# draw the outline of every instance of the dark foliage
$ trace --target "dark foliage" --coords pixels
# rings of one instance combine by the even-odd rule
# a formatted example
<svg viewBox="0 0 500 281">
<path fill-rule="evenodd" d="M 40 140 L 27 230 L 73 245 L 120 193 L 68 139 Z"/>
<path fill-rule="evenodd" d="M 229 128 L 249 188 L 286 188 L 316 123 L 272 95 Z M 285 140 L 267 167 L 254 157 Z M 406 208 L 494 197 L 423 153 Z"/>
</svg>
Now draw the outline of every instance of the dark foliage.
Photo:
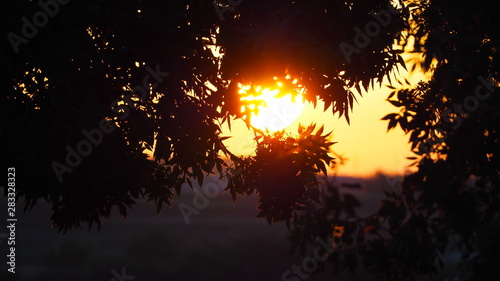
<svg viewBox="0 0 500 281">
<path fill-rule="evenodd" d="M 101 217 L 107 217 L 116 205 L 123 217 L 138 198 L 144 197 L 156 203 L 158 212 L 164 204 L 168 205 L 183 183 L 195 180 L 202 184 L 204 176 L 215 170 L 235 183 L 246 176 L 245 187 L 232 184 L 229 189 L 234 193 L 259 191 L 261 214 L 270 221 L 288 221 L 314 184 L 313 175 L 323 169 L 320 158 L 330 164 L 325 152 L 316 153 L 300 143 L 289 144 L 285 139 L 273 143 L 265 138 L 252 165 L 240 164 L 251 160 L 235 157 L 222 143 L 221 124 L 243 116 L 236 82 L 263 83 L 274 76 L 295 75 L 307 90 L 307 100 L 322 99 L 347 118 L 355 96 L 346 86 L 367 87 L 390 72 L 393 66 L 401 62 L 399 52 L 392 49 L 393 38 L 398 38 L 405 25 L 406 9 L 396 15 L 382 33 L 347 62 L 339 44 L 345 41 L 351 42 L 356 35 L 354 28 L 374 19 L 369 12 L 387 8 L 388 1 L 320 1 L 313 3 L 302 1 L 244 1 L 234 9 L 224 9 L 224 2 L 200 1 L 71 1 L 44 9 L 35 1 L 15 1 L 0 11 L 1 89 L 0 113 L 2 139 L 6 141 L 1 150 L 2 167 L 17 167 L 17 197 L 26 200 L 29 211 L 41 198 L 53 204 L 53 226 L 64 231 L 83 225 L 101 224 Z M 288 175 L 291 185 L 283 188 L 294 191 L 279 200 L 269 188 Z M 250 167 L 279 169 L 280 173 L 268 178 L 269 174 L 250 174 Z M 299 146 L 309 159 L 292 159 L 303 154 L 285 151 Z M 149 161 L 143 151 L 153 147 L 155 161 Z M 245 169 L 241 175 L 234 176 L 235 165 Z M 210 47 L 220 47 L 221 56 L 215 56 Z M 47 15 L 45 23 L 40 13 Z"/>
<path fill-rule="evenodd" d="M 406 175 L 398 192 L 386 192 L 386 198 L 376 213 L 366 218 L 350 220 L 329 216 L 314 209 L 306 211 L 306 217 L 318 215 L 317 223 L 311 224 L 311 219 L 303 220 L 308 223 L 293 236 L 298 240 L 329 237 L 324 225 L 346 227 L 342 239 L 348 246 L 352 236 L 357 237 L 351 251 L 356 257 L 356 262 L 377 275 L 380 280 L 413 280 L 418 276 L 431 276 L 443 266 L 442 256 L 453 250 L 461 254 L 462 261 L 459 268 L 463 272 L 458 280 L 497 280 L 500 273 L 498 265 L 500 261 L 498 237 L 500 230 L 498 223 L 494 223 L 500 212 L 500 170 L 499 99 L 498 90 L 500 78 L 500 27 L 493 1 L 409 1 L 410 15 L 407 32 L 416 40 L 410 41 L 410 36 L 403 38 L 401 44 L 423 54 L 423 60 L 411 68 L 415 70 L 419 65 L 432 76 L 430 80 L 411 86 L 406 80 L 390 86 L 393 90 L 388 100 L 401 111 L 386 115 L 383 119 L 388 121 L 388 129 L 400 126 L 410 137 L 410 142 L 416 155 L 412 158 L 417 172 Z M 331 257 L 336 270 L 343 270 L 343 264 Z"/>
</svg>

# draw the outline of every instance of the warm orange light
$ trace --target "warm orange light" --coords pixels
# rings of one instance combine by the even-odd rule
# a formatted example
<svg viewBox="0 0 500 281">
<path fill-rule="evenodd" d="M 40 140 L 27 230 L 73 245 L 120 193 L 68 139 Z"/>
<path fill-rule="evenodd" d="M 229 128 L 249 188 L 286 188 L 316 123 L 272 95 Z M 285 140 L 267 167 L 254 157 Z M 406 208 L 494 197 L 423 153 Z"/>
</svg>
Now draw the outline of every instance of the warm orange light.
<svg viewBox="0 0 500 281">
<path fill-rule="evenodd" d="M 261 130 L 268 130 L 272 132 L 284 129 L 290 125 L 299 118 L 304 107 L 303 99 L 301 93 L 291 94 L 292 89 L 286 89 L 283 82 L 278 81 L 277 77 L 273 77 L 277 84 L 273 87 L 264 87 L 259 85 L 255 86 L 238 84 L 240 94 L 242 95 L 241 100 L 247 103 L 241 107 L 243 113 L 247 108 L 251 110 L 250 119 L 250 124 L 254 127 Z M 295 78 L 292 83 L 296 85 L 297 81 Z M 288 75 L 285 79 L 291 79 Z M 282 94 L 288 92 L 288 94 Z"/>
</svg>

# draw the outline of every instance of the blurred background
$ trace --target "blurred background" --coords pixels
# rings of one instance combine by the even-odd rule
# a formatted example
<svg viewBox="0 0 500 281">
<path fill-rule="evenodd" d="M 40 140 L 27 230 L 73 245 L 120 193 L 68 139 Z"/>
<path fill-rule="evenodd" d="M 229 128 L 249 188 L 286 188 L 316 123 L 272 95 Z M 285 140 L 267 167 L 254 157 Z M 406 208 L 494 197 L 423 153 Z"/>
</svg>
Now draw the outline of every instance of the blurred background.
<svg viewBox="0 0 500 281">
<path fill-rule="evenodd" d="M 164 208 L 159 216 L 155 216 L 154 204 L 142 202 L 134 206 L 126 219 L 119 216 L 116 209 L 110 220 L 104 220 L 100 234 L 95 227 L 90 232 L 86 229 L 74 230 L 63 235 L 50 227 L 50 207 L 46 204 L 38 204 L 33 211 L 27 214 L 21 214 L 22 205 L 17 205 L 18 219 L 16 226 L 16 275 L 8 273 L 6 263 L 1 264 L 2 280 L 21 280 L 25 281 L 46 280 L 57 281 L 118 280 L 112 273 L 113 269 L 120 274 L 123 267 L 127 276 L 124 280 L 163 280 L 297 280 L 291 274 L 288 279 L 282 279 L 283 273 L 294 265 L 301 265 L 305 257 L 312 256 L 312 247 L 304 257 L 297 252 L 290 254 L 291 245 L 287 239 L 288 232 L 284 224 L 269 225 L 256 217 L 256 196 L 238 197 L 235 204 L 228 193 L 222 193 L 210 200 L 205 209 L 200 209 L 198 215 L 191 215 L 187 225 L 179 209 L 181 203 L 193 207 L 194 192 L 186 185 L 180 197 L 175 199 L 172 208 Z M 385 176 L 378 174 L 369 178 L 338 177 L 335 183 L 361 183 L 361 188 L 340 188 L 344 192 L 349 192 L 357 196 L 363 205 L 359 212 L 360 216 L 367 215 L 376 210 L 385 190 L 391 189 Z M 310 277 L 305 280 L 374 280 L 373 276 L 360 271 L 355 275 L 345 274 L 332 278 L 330 267 L 323 272 Z M 458 259 L 452 255 L 446 258 L 445 270 L 430 280 L 452 280 L 458 273 L 455 269 Z M 6 239 L 1 239 L 1 253 L 7 253 Z M 1 198 L 2 206 L 6 206 L 6 200 Z M 0 233 L 8 232 L 4 228 Z M 2 254 L 2 261 L 7 258 Z"/>
</svg>

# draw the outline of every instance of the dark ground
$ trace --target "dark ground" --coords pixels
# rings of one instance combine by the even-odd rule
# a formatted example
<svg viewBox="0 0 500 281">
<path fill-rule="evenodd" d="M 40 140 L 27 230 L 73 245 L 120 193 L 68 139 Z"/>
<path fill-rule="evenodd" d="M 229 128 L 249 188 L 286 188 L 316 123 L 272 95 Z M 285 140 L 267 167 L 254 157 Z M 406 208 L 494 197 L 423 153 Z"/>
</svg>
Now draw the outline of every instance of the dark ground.
<svg viewBox="0 0 500 281">
<path fill-rule="evenodd" d="M 215 280 L 220 281 L 231 280 L 282 280 L 282 274 L 295 264 L 299 265 L 305 257 L 297 253 L 289 255 L 290 244 L 286 238 L 287 232 L 284 224 L 270 226 L 265 222 L 256 218 L 256 197 L 239 197 L 235 205 L 228 194 L 222 194 L 210 200 L 208 206 L 198 214 L 190 217 L 190 223 L 186 224 L 178 207 L 181 202 L 193 207 L 193 192 L 186 189 L 180 199 L 176 199 L 172 208 L 165 207 L 157 218 L 154 203 L 139 203 L 130 211 L 127 219 L 120 218 L 116 213 L 108 220 L 104 220 L 100 234 L 94 228 L 90 233 L 86 229 L 69 231 L 65 236 L 50 228 L 50 208 L 47 203 L 37 205 L 30 213 L 22 214 L 22 206 L 19 202 L 16 209 L 18 221 L 16 227 L 16 275 L 6 272 L 7 239 L 3 238 L 0 245 L 1 261 L 0 280 L 45 281 L 75 281 L 86 280 L 119 281 L 132 280 L 136 281 L 173 280 Z M 362 190 L 350 190 L 364 203 L 360 214 L 365 215 L 375 210 L 382 195 L 381 190 L 389 188 L 385 180 L 381 175 L 379 178 L 364 181 Z M 328 267 L 325 272 L 311 277 L 306 280 L 375 280 L 372 276 L 361 272 L 355 275 L 345 274 L 332 278 Z M 448 262 L 450 269 L 432 279 L 441 281 L 447 278 L 451 281 L 458 273 L 451 264 L 456 264 L 456 259 L 449 257 Z M 120 280 L 113 275 L 113 269 L 120 275 L 123 267 L 129 278 Z M 2 222 L 6 222 L 7 201 L 2 197 L 0 201 L 5 208 L 2 212 Z M 1 227 L 0 236 L 7 233 L 7 228 Z M 302 280 L 290 278 L 291 281 Z"/>
</svg>

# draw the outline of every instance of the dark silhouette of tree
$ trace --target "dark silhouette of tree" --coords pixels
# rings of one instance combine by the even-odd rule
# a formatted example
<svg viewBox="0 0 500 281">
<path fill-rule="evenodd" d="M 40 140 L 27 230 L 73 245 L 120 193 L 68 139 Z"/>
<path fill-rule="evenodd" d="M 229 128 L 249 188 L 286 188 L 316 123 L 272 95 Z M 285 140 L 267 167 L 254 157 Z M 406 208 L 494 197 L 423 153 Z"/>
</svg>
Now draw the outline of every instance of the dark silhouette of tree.
<svg viewBox="0 0 500 281">
<path fill-rule="evenodd" d="M 65 231 L 83 224 L 100 226 L 101 217 L 108 217 L 114 205 L 124 217 L 137 199 L 146 198 L 156 203 L 158 212 L 164 204 L 168 205 L 183 183 L 195 180 L 202 184 L 204 176 L 215 171 L 230 178 L 229 190 L 233 195 L 259 192 L 261 215 L 271 222 L 286 221 L 288 225 L 318 183 L 313 176 L 332 163 L 326 138 L 309 127 L 299 139 L 292 140 L 282 135 L 272 138 L 261 131 L 257 157 L 236 157 L 223 145 L 220 125 L 234 118 L 244 118 L 236 83 L 264 84 L 275 76 L 284 81 L 287 74 L 296 77 L 307 90 L 305 98 L 315 102 L 320 99 L 347 118 L 355 97 L 348 87 L 366 88 L 392 71 L 394 65 L 402 64 L 401 51 L 393 49 L 393 39 L 400 37 L 406 23 L 407 11 L 396 12 L 381 34 L 369 40 L 358 34 L 357 28 L 373 18 L 370 12 L 390 8 L 388 1 L 318 1 L 314 3 L 303 1 L 194 1 L 50 1 L 46 2 L 22 1 L 12 3 L 2 9 L 1 16 L 1 134 L 6 143 L 2 148 L 2 169 L 15 166 L 17 178 L 17 197 L 25 199 L 28 211 L 42 198 L 52 204 L 54 228 Z M 286 178 L 282 193 L 268 189 Z M 153 148 L 155 161 L 149 161 L 143 149 Z M 211 47 L 219 47 L 222 56 L 213 55 Z M 347 41 L 350 47 L 338 48 Z"/>
<path fill-rule="evenodd" d="M 108 217 L 114 205 L 124 217 L 137 199 L 145 198 L 155 203 L 158 211 L 180 193 L 181 184 L 197 181 L 201 186 L 206 175 L 215 172 L 230 179 L 227 189 L 234 197 L 258 193 L 260 214 L 270 223 L 285 222 L 292 229 L 291 238 L 296 246 L 321 238 L 326 241 L 333 236 L 338 247 L 328 258 L 336 273 L 345 270 L 354 271 L 361 265 L 382 280 L 397 280 L 435 273 L 446 250 L 457 249 L 463 254 L 462 268 L 470 271 L 469 280 L 492 280 L 499 275 L 498 215 L 499 195 L 499 131 L 498 127 L 499 35 L 496 7 L 492 1 L 407 1 L 394 4 L 387 0 L 349 1 L 249 1 L 58 1 L 14 1 L 0 11 L 0 90 L 0 133 L 4 144 L 1 149 L 1 170 L 16 167 L 16 193 L 30 211 L 41 198 L 52 205 L 54 226 L 63 232 L 84 225 L 101 225 L 101 217 Z M 395 47 L 394 42 L 425 54 L 421 66 L 432 74 L 432 78 L 417 85 L 393 84 L 394 91 L 388 99 L 401 110 L 386 116 L 389 129 L 399 125 L 409 135 L 416 157 L 416 172 L 405 177 L 399 191 L 388 192 L 377 213 L 359 219 L 353 209 L 360 205 L 354 197 L 340 193 L 334 184 L 321 189 L 317 176 L 333 163 L 328 135 L 313 126 L 300 128 L 299 137 L 291 137 L 281 132 L 270 134 L 255 130 L 258 145 L 255 156 L 238 157 L 224 146 L 221 126 L 239 117 L 248 122 L 249 104 L 240 100 L 237 84 L 267 85 L 276 77 L 285 83 L 288 75 L 298 80 L 297 84 L 287 84 L 288 88 L 303 87 L 306 99 L 316 104 L 319 99 L 348 120 L 355 98 L 352 87 L 360 94 L 405 64 L 401 57 L 402 47 Z M 154 148 L 154 162 L 147 159 L 145 148 Z"/>
<path fill-rule="evenodd" d="M 499 101 L 498 90 L 500 78 L 499 36 L 500 27 L 493 3 L 486 1 L 409 1 L 410 15 L 405 36 L 400 43 L 424 54 L 423 60 L 414 65 L 413 70 L 419 65 L 432 75 L 432 79 L 413 85 L 400 81 L 399 86 L 393 85 L 389 101 L 401 110 L 384 117 L 390 129 L 398 125 L 410 136 L 410 142 L 415 153 L 414 164 L 416 171 L 404 177 L 399 191 L 384 192 L 387 196 L 376 213 L 366 218 L 359 218 L 342 210 L 343 202 L 334 186 L 320 196 L 320 204 L 309 204 L 304 215 L 299 218 L 299 227 L 293 230 L 292 237 L 296 243 L 328 238 L 334 225 L 345 227 L 341 240 L 343 248 L 330 256 L 329 260 L 334 267 L 334 272 L 353 270 L 360 264 L 367 270 L 376 274 L 379 280 L 400 280 L 422 276 L 432 276 L 443 265 L 442 256 L 452 250 L 458 251 L 461 255 L 459 280 L 497 280 L 500 272 L 499 240 L 500 226 L 498 222 L 500 201 L 499 120 Z"/>
<path fill-rule="evenodd" d="M 470 271 L 469 280 L 492 280 L 499 275 L 498 213 L 499 197 L 499 132 L 498 128 L 499 34 L 496 7 L 492 1 L 409 1 L 397 3 L 398 9 L 389 1 L 284 1 L 59 1 L 14 1 L 0 11 L 0 90 L 1 137 L 5 141 L 1 149 L 1 170 L 16 167 L 16 193 L 30 211 L 41 198 L 52 205 L 54 226 L 63 232 L 82 225 L 101 225 L 101 217 L 108 217 L 114 205 L 124 217 L 137 199 L 145 198 L 155 203 L 158 211 L 180 193 L 181 184 L 197 181 L 201 186 L 206 175 L 215 172 L 230 179 L 227 189 L 233 196 L 258 193 L 260 214 L 270 223 L 283 222 L 292 227 L 291 237 L 295 245 L 335 237 L 338 248 L 328 258 L 336 273 L 344 270 L 355 271 L 360 263 L 381 280 L 397 280 L 435 273 L 446 250 L 457 249 L 463 254 L 462 268 Z M 221 125 L 237 118 L 248 120 L 248 111 L 242 112 L 238 84 L 267 85 L 276 77 L 285 83 L 287 74 L 299 81 L 286 87 L 304 87 L 306 99 L 315 103 L 320 99 L 348 121 L 355 97 L 350 88 L 355 87 L 359 94 L 403 66 L 402 47 L 395 47 L 394 42 L 425 54 L 421 66 L 432 74 L 432 79 L 413 85 L 390 86 L 395 89 L 389 98 L 401 111 L 386 115 L 389 129 L 399 125 L 409 135 L 416 157 L 416 172 L 405 177 L 399 192 L 388 192 L 378 211 L 367 218 L 358 218 L 353 208 L 360 205 L 354 197 L 343 194 L 333 185 L 320 190 L 317 176 L 335 161 L 329 154 L 331 143 L 326 134 L 312 126 L 301 128 L 296 139 L 280 132 L 272 135 L 255 130 L 258 144 L 255 156 L 238 157 L 224 146 Z M 145 148 L 154 148 L 154 161 L 147 160 Z M 221 56 L 214 55 L 213 48 L 218 48 Z"/>
</svg>

